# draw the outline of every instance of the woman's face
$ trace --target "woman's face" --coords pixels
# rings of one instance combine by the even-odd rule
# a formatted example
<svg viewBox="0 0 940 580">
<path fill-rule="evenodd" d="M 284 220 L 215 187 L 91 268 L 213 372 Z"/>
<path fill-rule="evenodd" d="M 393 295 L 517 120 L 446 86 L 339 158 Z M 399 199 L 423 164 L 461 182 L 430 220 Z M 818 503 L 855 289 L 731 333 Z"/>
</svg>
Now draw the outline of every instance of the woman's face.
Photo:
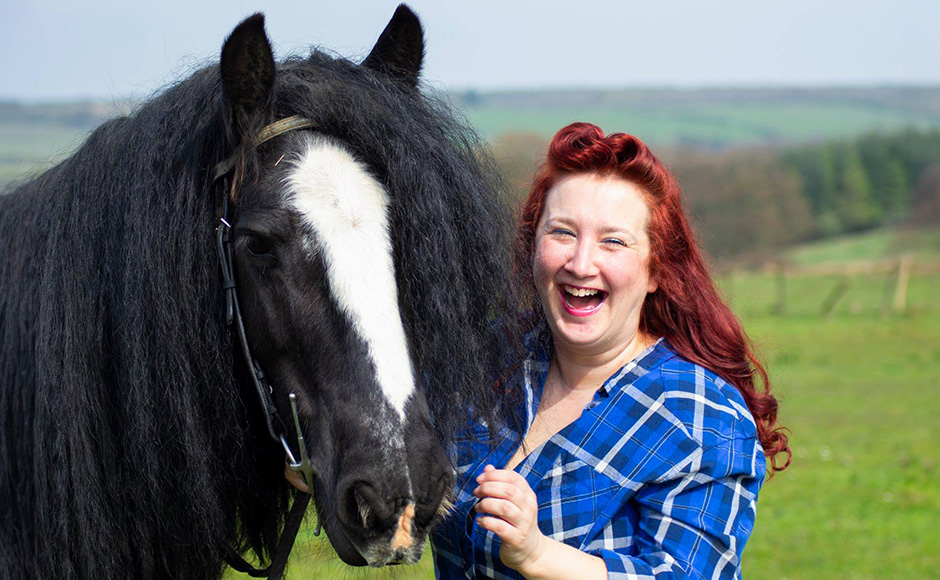
<svg viewBox="0 0 940 580">
<path fill-rule="evenodd" d="M 534 281 L 557 347 L 588 355 L 618 352 L 629 347 L 637 339 L 641 308 L 647 293 L 657 290 L 656 282 L 650 278 L 648 265 L 650 249 L 647 227 L 650 213 L 641 190 L 631 183 L 615 177 L 605 177 L 594 174 L 573 174 L 563 178 L 548 192 L 541 217 L 535 232 Z"/>
</svg>

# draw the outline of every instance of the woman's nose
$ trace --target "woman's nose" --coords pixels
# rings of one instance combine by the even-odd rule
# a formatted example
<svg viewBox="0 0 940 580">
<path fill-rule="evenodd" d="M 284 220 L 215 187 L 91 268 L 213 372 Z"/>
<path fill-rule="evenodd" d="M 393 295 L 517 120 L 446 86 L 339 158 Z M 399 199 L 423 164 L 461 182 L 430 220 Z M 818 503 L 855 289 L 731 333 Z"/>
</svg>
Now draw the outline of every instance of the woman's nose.
<svg viewBox="0 0 940 580">
<path fill-rule="evenodd" d="M 596 259 L 596 249 L 593 244 L 578 241 L 568 261 L 565 265 L 565 269 L 575 276 L 582 278 L 587 278 L 597 275 L 599 272 Z"/>
</svg>

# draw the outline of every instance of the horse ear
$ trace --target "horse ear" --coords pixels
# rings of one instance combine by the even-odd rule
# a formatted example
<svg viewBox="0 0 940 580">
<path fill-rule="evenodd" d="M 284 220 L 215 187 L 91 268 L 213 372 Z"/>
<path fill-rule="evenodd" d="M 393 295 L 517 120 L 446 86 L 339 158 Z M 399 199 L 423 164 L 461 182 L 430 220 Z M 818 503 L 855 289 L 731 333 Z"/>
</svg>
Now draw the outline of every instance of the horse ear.
<svg viewBox="0 0 940 580">
<path fill-rule="evenodd" d="M 275 65 L 272 49 L 265 32 L 263 14 L 257 13 L 247 18 L 235 28 L 226 40 L 222 48 L 220 64 L 225 100 L 238 131 L 244 135 L 252 124 L 252 118 L 268 104 L 275 77 Z"/>
<path fill-rule="evenodd" d="M 419 18 L 407 5 L 400 4 L 370 53 L 361 64 L 364 66 L 405 82 L 412 87 L 417 87 L 419 77 L 424 57 L 424 44 L 423 31 Z"/>
</svg>

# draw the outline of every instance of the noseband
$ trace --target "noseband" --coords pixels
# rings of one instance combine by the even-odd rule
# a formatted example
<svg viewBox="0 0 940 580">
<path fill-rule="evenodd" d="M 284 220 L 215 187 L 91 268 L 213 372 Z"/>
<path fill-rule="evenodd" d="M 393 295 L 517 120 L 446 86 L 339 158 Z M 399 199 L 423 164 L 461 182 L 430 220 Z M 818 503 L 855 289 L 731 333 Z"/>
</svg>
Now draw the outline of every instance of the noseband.
<svg viewBox="0 0 940 580">
<path fill-rule="evenodd" d="M 226 319 L 229 326 L 234 325 L 239 345 L 261 405 L 269 435 L 283 447 L 290 469 L 298 474 L 308 489 L 308 493 L 301 493 L 296 496 L 278 542 L 277 549 L 268 568 L 258 569 L 249 564 L 240 556 L 229 549 L 225 559 L 232 568 L 255 577 L 266 577 L 270 580 L 280 580 L 287 560 L 312 494 L 315 476 L 301 429 L 295 393 L 289 394 L 297 445 L 296 456 L 288 442 L 288 430 L 278 411 L 273 399 L 273 390 L 258 362 L 253 356 L 249 346 L 239 305 L 234 274 L 230 216 L 241 174 L 236 170 L 238 152 L 217 164 L 213 171 L 213 187 L 220 182 L 222 189 L 219 224 L 216 230 L 216 240 L 222 274 L 222 284 L 226 299 Z M 269 140 L 291 131 L 315 127 L 314 121 L 298 116 L 292 116 L 265 126 L 251 144 L 254 148 Z M 320 527 L 319 522 L 313 535 L 319 535 Z"/>
</svg>

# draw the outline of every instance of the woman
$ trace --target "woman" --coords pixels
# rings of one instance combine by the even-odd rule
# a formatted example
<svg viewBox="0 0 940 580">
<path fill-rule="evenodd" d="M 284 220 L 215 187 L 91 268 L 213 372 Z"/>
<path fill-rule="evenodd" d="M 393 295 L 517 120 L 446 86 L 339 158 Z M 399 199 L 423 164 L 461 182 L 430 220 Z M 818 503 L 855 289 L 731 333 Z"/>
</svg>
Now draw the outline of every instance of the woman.
<svg viewBox="0 0 940 580">
<path fill-rule="evenodd" d="M 439 578 L 740 578 L 741 554 L 754 523 L 757 494 L 765 476 L 765 455 L 777 471 L 789 464 L 787 437 L 776 424 L 776 406 L 764 368 L 754 355 L 739 324 L 714 287 L 683 210 L 678 183 L 640 140 L 622 133 L 605 136 L 597 126 L 576 122 L 557 133 L 523 208 L 516 261 L 527 288 L 533 289 L 540 321 L 525 340 L 526 358 L 515 378 L 525 391 L 523 435 L 508 427 L 494 428 L 496 446 L 486 446 L 483 425 L 456 445 L 457 497 L 454 511 L 434 536 L 436 570 Z"/>
</svg>

